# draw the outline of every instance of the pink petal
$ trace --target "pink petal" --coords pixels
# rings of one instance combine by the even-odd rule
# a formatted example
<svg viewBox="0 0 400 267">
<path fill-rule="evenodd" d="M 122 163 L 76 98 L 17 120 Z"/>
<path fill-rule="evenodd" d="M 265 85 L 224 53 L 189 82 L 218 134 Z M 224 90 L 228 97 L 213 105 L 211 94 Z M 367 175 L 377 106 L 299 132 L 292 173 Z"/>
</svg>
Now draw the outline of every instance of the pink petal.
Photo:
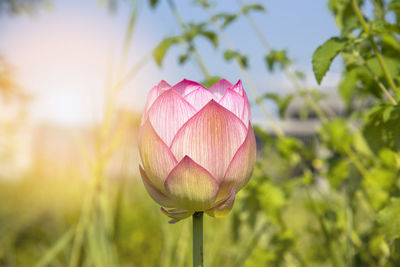
<svg viewBox="0 0 400 267">
<path fill-rule="evenodd" d="M 178 161 L 187 155 L 211 173 L 218 181 L 222 180 L 229 164 L 237 150 L 243 142 L 247 134 L 247 130 L 245 126 L 239 118 L 213 100 L 211 100 L 207 105 L 181 127 L 171 144 L 171 149 Z"/>
<path fill-rule="evenodd" d="M 243 111 L 241 115 L 241 118 L 244 123 L 247 126 L 245 127 L 249 127 L 249 125 L 251 118 L 251 113 L 250 106 L 248 100 L 247 95 L 245 91 L 243 91 L 243 95 L 244 103 Z"/>
<path fill-rule="evenodd" d="M 143 164 L 144 169 L 149 179 L 154 186 L 159 190 L 165 194 L 164 182 L 169 173 L 174 167 L 177 163 L 176 159 L 168 147 L 163 141 L 156 133 L 153 128 L 149 120 L 147 120 L 141 127 L 139 130 L 138 139 L 138 144 L 140 156 Z"/>
<path fill-rule="evenodd" d="M 173 224 L 192 215 L 195 212 L 181 209 L 173 209 L 167 210 L 161 207 L 161 211 L 167 216 L 171 218 L 173 218 L 174 219 L 168 222 L 172 224 Z"/>
<path fill-rule="evenodd" d="M 236 92 L 241 96 L 243 96 L 244 91 L 241 80 L 237 80 L 239 81 L 234 85 L 231 88 L 232 90 Z"/>
<path fill-rule="evenodd" d="M 162 80 L 162 82 L 161 80 L 157 86 L 159 90 L 159 95 L 163 92 L 171 88 L 171 87 L 166 81 Z"/>
<path fill-rule="evenodd" d="M 233 206 L 235 198 L 235 190 L 236 189 L 232 188 L 230 195 L 225 199 L 219 202 L 217 205 L 210 209 L 205 212 L 210 216 L 220 218 L 218 217 L 223 217 L 227 215 L 229 213 Z"/>
<path fill-rule="evenodd" d="M 238 150 L 232 160 L 227 170 L 224 178 L 220 186 L 219 196 L 225 196 L 231 192 L 232 188 L 237 192 L 247 183 L 251 176 L 256 160 L 256 142 L 254 132 L 250 124 L 249 127 L 248 132 L 245 140 Z"/>
<path fill-rule="evenodd" d="M 209 88 L 209 90 L 212 94 L 213 93 L 217 100 L 221 99 L 221 98 L 225 93 L 225 91 L 233 86 L 230 82 L 225 79 L 222 79 L 216 83 Z"/>
<path fill-rule="evenodd" d="M 141 125 L 143 125 L 147 118 L 148 112 L 149 109 L 160 94 L 171 87 L 168 83 L 163 80 L 159 83 L 159 84 L 153 87 L 150 91 L 147 97 L 147 99 L 143 114 L 142 116 Z"/>
<path fill-rule="evenodd" d="M 230 111 L 234 114 L 239 118 L 241 119 L 242 114 L 244 109 L 244 102 L 245 102 L 242 96 L 241 96 L 236 92 L 230 89 L 227 89 L 224 95 L 219 102 L 220 106 L 221 105 Z M 246 122 L 242 122 L 245 124 L 246 126 Z"/>
<path fill-rule="evenodd" d="M 206 89 L 202 87 L 201 87 L 197 89 L 188 94 L 184 97 L 196 110 L 199 110 L 207 104 L 210 100 L 214 98 L 213 94 L 211 93 Z"/>
<path fill-rule="evenodd" d="M 185 79 L 183 80 L 172 87 L 172 89 L 182 96 L 184 96 L 199 88 L 204 88 L 202 85 L 196 82 L 189 80 Z"/>
<path fill-rule="evenodd" d="M 148 193 L 152 198 L 155 201 L 159 204 L 166 207 L 173 207 L 174 205 L 173 201 L 170 199 L 153 185 L 147 176 L 147 175 L 141 166 L 139 164 L 139 168 L 143 183 Z"/>
<path fill-rule="evenodd" d="M 190 105 L 186 100 L 173 90 L 167 90 L 159 96 L 150 109 L 148 113 L 149 119 L 152 124 L 154 129 L 164 142 L 169 145 L 177 132 L 186 121 L 196 113 L 195 108 Z"/>
<path fill-rule="evenodd" d="M 192 211 L 202 211 L 211 207 L 215 200 L 218 190 L 218 183 L 212 175 L 205 169 L 193 161 L 190 157 L 185 156 L 171 172 L 165 182 L 165 188 L 175 202 L 177 207 Z"/>
</svg>

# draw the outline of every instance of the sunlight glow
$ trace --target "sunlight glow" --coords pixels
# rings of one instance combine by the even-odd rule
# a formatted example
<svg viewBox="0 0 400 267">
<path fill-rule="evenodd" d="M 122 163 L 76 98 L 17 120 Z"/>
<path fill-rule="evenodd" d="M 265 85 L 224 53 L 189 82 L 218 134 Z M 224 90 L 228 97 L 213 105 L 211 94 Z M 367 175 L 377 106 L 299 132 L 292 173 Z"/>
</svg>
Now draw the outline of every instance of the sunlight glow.
<svg viewBox="0 0 400 267">
<path fill-rule="evenodd" d="M 55 15 L 44 16 L 35 22 L 30 21 L 30 27 L 23 28 L 20 24 L 17 31 L 10 31 L 7 35 L 9 42 L 13 43 L 12 50 L 7 51 L 7 56 L 15 65 L 23 87 L 27 89 L 33 96 L 34 100 L 31 107 L 31 113 L 34 120 L 39 121 L 49 121 L 64 125 L 80 124 L 94 121 L 94 115 L 98 116 L 99 110 L 102 106 L 107 63 L 114 38 L 110 37 L 111 30 L 101 25 L 85 22 L 85 18 L 80 17 L 79 21 L 70 18 L 66 20 Z"/>
</svg>

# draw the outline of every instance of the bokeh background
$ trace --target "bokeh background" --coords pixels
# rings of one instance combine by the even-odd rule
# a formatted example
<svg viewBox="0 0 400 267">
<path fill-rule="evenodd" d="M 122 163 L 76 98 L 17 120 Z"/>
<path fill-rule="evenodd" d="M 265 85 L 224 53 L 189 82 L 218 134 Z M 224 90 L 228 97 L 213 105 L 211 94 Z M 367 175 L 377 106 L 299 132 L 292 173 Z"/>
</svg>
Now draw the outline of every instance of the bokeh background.
<svg viewBox="0 0 400 267">
<path fill-rule="evenodd" d="M 234 83 L 240 78 L 249 96 L 257 138 L 258 160 L 251 183 L 239 194 L 233 211 L 223 219 L 205 219 L 205 266 L 399 266 L 400 208 L 398 175 L 400 167 L 399 144 L 400 111 L 397 106 L 400 63 L 399 23 L 400 1 L 365 1 L 341 0 L 270 1 L 84 0 L 0 0 L 0 266 L 191 266 L 191 219 L 172 225 L 146 193 L 138 172 L 139 162 L 136 137 L 147 92 L 162 79 L 173 85 L 185 78 L 197 81 L 209 86 L 222 77 Z M 369 28 L 363 28 L 356 6 L 360 8 Z M 329 39 L 326 46 L 317 48 Z"/>
</svg>

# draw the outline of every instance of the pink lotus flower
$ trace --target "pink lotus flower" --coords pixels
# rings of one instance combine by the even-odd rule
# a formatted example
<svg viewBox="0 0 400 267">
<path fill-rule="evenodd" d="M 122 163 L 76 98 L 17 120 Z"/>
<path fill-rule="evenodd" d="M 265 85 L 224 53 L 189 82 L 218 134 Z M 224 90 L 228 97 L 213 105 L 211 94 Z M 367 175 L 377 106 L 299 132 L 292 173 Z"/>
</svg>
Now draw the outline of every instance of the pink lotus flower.
<svg viewBox="0 0 400 267">
<path fill-rule="evenodd" d="M 168 83 L 162 81 L 150 91 L 143 115 L 138 139 L 140 156 L 144 167 L 140 166 L 140 171 L 145 187 L 152 198 L 161 206 L 174 209 L 168 210 L 161 208 L 166 215 L 173 218 L 172 223 L 190 216 L 197 211 L 205 211 L 209 216 L 218 217 L 226 215 L 232 208 L 236 193 L 249 181 L 256 159 L 256 145 L 254 133 L 250 121 L 250 110 L 247 96 L 240 81 L 233 85 L 223 78 L 208 90 L 196 82 L 185 80 L 171 87 Z"/>
</svg>

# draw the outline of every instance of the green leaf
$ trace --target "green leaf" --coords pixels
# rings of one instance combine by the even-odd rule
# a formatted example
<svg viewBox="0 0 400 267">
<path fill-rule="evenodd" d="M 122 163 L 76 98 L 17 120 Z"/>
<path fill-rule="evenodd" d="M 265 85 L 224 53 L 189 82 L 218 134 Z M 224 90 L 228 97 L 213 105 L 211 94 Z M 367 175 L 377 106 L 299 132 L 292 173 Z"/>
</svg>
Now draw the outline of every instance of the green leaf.
<svg viewBox="0 0 400 267">
<path fill-rule="evenodd" d="M 223 29 L 225 28 L 237 19 L 238 15 L 236 14 L 222 13 L 220 13 L 213 16 L 212 19 L 214 21 L 222 20 L 223 21 L 221 27 Z"/>
<path fill-rule="evenodd" d="M 346 124 L 346 122 L 340 119 L 335 119 L 325 124 L 319 129 L 319 134 L 321 138 L 329 148 L 342 153 L 346 151 L 351 146 L 353 139 L 352 135 Z"/>
<path fill-rule="evenodd" d="M 293 137 L 282 137 L 277 140 L 277 147 L 279 152 L 282 156 L 284 158 L 288 161 L 287 162 L 293 166 L 297 164 L 301 161 L 303 157 L 304 147 L 303 143 L 299 140 Z"/>
<path fill-rule="evenodd" d="M 388 205 L 378 213 L 378 222 L 380 223 L 382 231 L 388 241 L 391 242 L 395 239 L 400 237 L 400 216 L 399 218 L 400 210 L 400 198 L 392 198 L 390 204 Z"/>
<path fill-rule="evenodd" d="M 178 60 L 180 65 L 182 65 L 186 62 L 189 57 L 189 54 L 187 53 L 180 55 Z"/>
<path fill-rule="evenodd" d="M 382 41 L 394 49 L 398 51 L 396 52 L 400 52 L 400 44 L 397 38 L 390 34 L 386 33 L 381 35 Z"/>
<path fill-rule="evenodd" d="M 258 194 L 257 196 L 259 200 L 261 207 L 267 215 L 272 222 L 279 223 L 279 214 L 281 210 L 286 204 L 286 200 L 285 195 L 282 189 L 271 182 L 267 181 L 262 184 L 258 187 Z"/>
<path fill-rule="evenodd" d="M 154 8 L 158 5 L 159 1 L 160 0 L 149 0 L 150 6 L 152 8 Z"/>
<path fill-rule="evenodd" d="M 371 111 L 366 124 L 363 130 L 366 139 L 369 145 L 373 151 L 378 152 L 380 149 L 385 147 L 395 151 L 400 151 L 400 136 L 399 132 L 400 118 L 400 107 L 391 105 L 382 105 L 374 108 Z"/>
<path fill-rule="evenodd" d="M 242 12 L 243 14 L 247 14 L 251 11 L 253 10 L 256 11 L 260 11 L 265 12 L 266 10 L 264 6 L 260 4 L 246 4 L 248 5 L 243 5 L 242 8 Z"/>
<path fill-rule="evenodd" d="M 209 31 L 200 31 L 199 34 L 205 37 L 210 41 L 211 41 L 214 47 L 218 47 L 218 43 L 219 43 L 217 34 L 213 32 Z"/>
<path fill-rule="evenodd" d="M 312 63 L 313 67 L 314 75 L 319 85 L 329 68 L 334 58 L 343 50 L 346 45 L 346 40 L 338 37 L 333 37 L 328 40 L 323 44 L 316 49 L 313 55 Z"/>
<path fill-rule="evenodd" d="M 356 87 L 358 80 L 358 78 L 357 71 L 352 70 L 354 71 L 347 72 L 340 83 L 339 88 L 339 92 L 342 98 L 346 103 L 348 105 L 350 105 L 355 96 L 357 92 L 357 87 Z"/>
<path fill-rule="evenodd" d="M 338 189 L 339 187 L 345 179 L 349 177 L 350 173 L 349 169 L 349 165 L 347 161 L 340 159 L 334 159 L 330 164 L 329 169 L 327 175 L 327 177 L 330 183 L 333 188 Z"/>
<path fill-rule="evenodd" d="M 329 0 L 328 6 L 329 8 L 333 13 L 334 14 L 336 23 L 338 27 L 342 32 L 344 35 L 348 33 L 352 30 L 358 27 L 358 19 L 355 15 L 351 2 L 352 1 L 346 0 Z"/>
<path fill-rule="evenodd" d="M 399 73 L 400 69 L 399 66 L 399 62 L 395 59 L 391 57 L 385 56 L 383 56 L 383 59 L 387 68 L 389 72 L 392 77 L 396 77 Z M 366 59 L 366 63 L 371 70 L 379 77 L 386 77 L 383 75 L 385 75 L 377 58 L 375 57 L 374 57 L 367 60 Z M 367 74 L 370 75 L 370 74 L 367 69 L 366 70 Z"/>
<path fill-rule="evenodd" d="M 371 150 L 366 140 L 364 135 L 360 131 L 356 131 L 353 136 L 353 146 L 356 152 L 363 156 L 369 157 L 373 157 L 374 155 L 374 154 Z"/>
<path fill-rule="evenodd" d="M 400 0 L 395 0 L 391 1 L 388 5 L 388 8 L 395 13 L 397 17 L 400 17 Z"/>
<path fill-rule="evenodd" d="M 175 37 L 168 37 L 161 41 L 153 51 L 153 56 L 158 66 L 162 66 L 162 63 L 165 56 L 167 52 L 171 47 L 171 46 L 180 42 L 181 41 L 181 37 Z"/>
<path fill-rule="evenodd" d="M 211 87 L 211 86 L 223 78 L 219 77 L 220 76 L 212 76 L 210 77 L 209 77 L 205 80 L 201 82 L 202 85 L 207 88 Z"/>
<path fill-rule="evenodd" d="M 291 62 L 287 55 L 287 51 L 285 50 L 272 50 L 266 57 L 265 55 L 265 60 L 267 64 L 269 71 L 274 71 L 276 65 L 277 65 L 282 69 L 283 69 L 288 65 L 291 63 Z"/>
<path fill-rule="evenodd" d="M 198 4 L 204 8 L 208 8 L 212 7 L 212 4 L 209 2 L 205 0 L 198 0 L 196 1 L 197 3 Z"/>
<path fill-rule="evenodd" d="M 400 162 L 400 155 L 397 153 L 389 149 L 385 148 L 384 148 L 379 151 L 379 157 L 381 161 L 385 167 L 395 169 L 399 168 Z"/>
<path fill-rule="evenodd" d="M 224 56 L 225 60 L 229 61 L 233 59 L 235 59 L 242 67 L 247 68 L 248 66 L 247 57 L 243 55 L 236 51 L 232 50 L 227 50 L 224 52 Z"/>
<path fill-rule="evenodd" d="M 263 98 L 274 100 L 275 102 L 278 106 L 279 110 L 279 114 L 281 118 L 283 118 L 285 117 L 285 113 L 288 106 L 293 99 L 294 97 L 294 95 L 290 94 L 286 96 L 279 96 L 278 94 L 272 93 L 267 93 L 263 95 Z"/>
<path fill-rule="evenodd" d="M 364 180 L 363 185 L 367 192 L 372 205 L 377 211 L 389 200 L 390 194 L 390 189 L 394 188 L 394 183 L 396 180 L 396 174 L 392 171 L 385 168 L 372 168 L 368 173 Z"/>
</svg>

